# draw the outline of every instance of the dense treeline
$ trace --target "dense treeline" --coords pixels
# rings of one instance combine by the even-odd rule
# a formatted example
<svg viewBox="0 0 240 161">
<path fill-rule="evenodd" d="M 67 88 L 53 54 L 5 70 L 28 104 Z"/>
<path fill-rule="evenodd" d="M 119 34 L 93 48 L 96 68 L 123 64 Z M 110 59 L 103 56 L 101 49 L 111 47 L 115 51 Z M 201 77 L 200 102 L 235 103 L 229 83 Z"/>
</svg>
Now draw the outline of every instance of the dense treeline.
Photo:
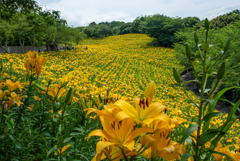
<svg viewBox="0 0 240 161">
<path fill-rule="evenodd" d="M 35 46 L 46 45 L 47 50 L 49 44 L 57 44 L 61 43 L 70 45 L 70 43 L 75 42 L 77 45 L 85 36 L 84 32 L 79 32 L 79 28 L 68 27 L 66 20 L 62 19 L 60 15 L 60 11 L 48 10 L 44 9 L 39 6 L 37 2 L 32 0 L 22 1 L 16 1 L 16 3 L 8 0 L 1 0 L 0 3 L 0 47 L 4 48 L 6 52 L 8 52 L 7 48 L 12 45 L 21 46 L 23 50 L 24 45 L 31 45 L 35 50 Z"/>
<path fill-rule="evenodd" d="M 188 17 L 184 18 L 176 17 L 169 17 L 165 15 L 155 14 L 157 15 L 145 16 L 138 17 L 132 22 L 127 23 L 119 21 L 106 22 L 102 22 L 98 23 L 92 22 L 86 27 L 80 27 L 81 31 L 83 31 L 88 37 L 95 38 L 101 38 L 113 35 L 116 35 L 132 33 L 140 33 L 147 34 L 150 36 L 155 38 L 153 44 L 159 46 L 167 47 L 171 47 L 175 43 L 183 40 L 175 36 L 175 33 L 181 31 L 186 28 L 192 27 L 196 30 L 204 26 L 203 20 L 201 20 L 197 17 Z M 240 11 L 237 9 L 230 12 L 226 14 L 221 15 L 211 20 L 210 24 L 211 29 L 215 29 L 224 27 L 228 24 L 233 24 L 240 19 Z"/>
<path fill-rule="evenodd" d="M 152 37 L 156 38 L 156 44 L 160 46 L 171 47 L 173 43 L 179 41 L 175 38 L 174 34 L 176 31 L 180 31 L 183 28 L 187 27 L 191 27 L 201 22 L 199 18 L 195 17 L 179 18 L 180 17 L 175 18 L 167 17 L 169 16 L 161 15 L 157 14 L 157 15 L 137 17 L 133 22 L 129 22 L 127 23 L 118 21 L 106 22 L 102 22 L 98 24 L 94 23 L 96 22 L 92 22 L 86 27 L 82 27 L 81 30 L 82 31 L 89 37 L 101 38 L 106 37 L 112 35 L 118 35 L 132 33 L 140 33 L 147 34 Z"/>
</svg>

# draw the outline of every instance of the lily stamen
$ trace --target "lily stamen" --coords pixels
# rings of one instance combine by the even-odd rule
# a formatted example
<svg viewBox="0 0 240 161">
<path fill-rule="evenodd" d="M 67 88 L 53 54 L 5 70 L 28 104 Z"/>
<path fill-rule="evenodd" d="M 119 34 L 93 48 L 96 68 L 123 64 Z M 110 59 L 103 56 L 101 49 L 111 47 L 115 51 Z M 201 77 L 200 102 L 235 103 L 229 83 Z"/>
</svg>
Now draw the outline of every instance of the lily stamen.
<svg viewBox="0 0 240 161">
<path fill-rule="evenodd" d="M 111 126 L 115 131 L 115 121 L 113 121 L 113 124 L 112 122 Z"/>
</svg>

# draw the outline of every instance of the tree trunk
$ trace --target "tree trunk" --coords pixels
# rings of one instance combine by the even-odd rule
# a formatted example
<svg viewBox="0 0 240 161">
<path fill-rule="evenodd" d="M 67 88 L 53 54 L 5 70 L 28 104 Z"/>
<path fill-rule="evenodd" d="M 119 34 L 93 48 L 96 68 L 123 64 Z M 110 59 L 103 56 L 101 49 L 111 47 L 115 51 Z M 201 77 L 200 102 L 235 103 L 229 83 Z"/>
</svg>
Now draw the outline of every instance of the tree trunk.
<svg viewBox="0 0 240 161">
<path fill-rule="evenodd" d="M 24 53 L 24 38 L 21 42 L 21 38 L 19 36 L 19 42 L 22 49 L 22 53 Z"/>
<path fill-rule="evenodd" d="M 0 47 L 4 49 L 6 52 L 7 53 L 9 54 L 7 43 L 8 41 L 8 36 L 6 36 L 6 41 L 4 47 L 2 44 L 2 38 L 0 36 Z"/>
<path fill-rule="evenodd" d="M 35 36 L 33 41 L 34 42 L 32 42 L 30 37 L 28 36 L 29 39 L 34 51 L 35 51 Z"/>
</svg>

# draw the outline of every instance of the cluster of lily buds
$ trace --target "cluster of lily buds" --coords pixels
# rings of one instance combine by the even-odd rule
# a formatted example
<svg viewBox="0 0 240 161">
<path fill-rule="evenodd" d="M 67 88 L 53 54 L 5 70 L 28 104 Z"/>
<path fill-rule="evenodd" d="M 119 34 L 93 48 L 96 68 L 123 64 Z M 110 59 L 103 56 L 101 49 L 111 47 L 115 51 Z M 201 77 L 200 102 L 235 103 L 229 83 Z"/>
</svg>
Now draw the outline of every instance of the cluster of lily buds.
<svg viewBox="0 0 240 161">
<path fill-rule="evenodd" d="M 40 74 L 42 69 L 42 65 L 46 62 L 47 58 L 48 57 L 44 57 L 41 55 L 42 56 L 38 56 L 38 53 L 34 51 L 32 52 L 30 51 L 26 53 L 25 62 L 25 67 L 28 73 L 32 72 L 30 73 L 33 74 L 37 74 L 37 76 L 38 78 Z M 36 73 L 32 73 L 33 71 L 34 68 Z"/>
</svg>

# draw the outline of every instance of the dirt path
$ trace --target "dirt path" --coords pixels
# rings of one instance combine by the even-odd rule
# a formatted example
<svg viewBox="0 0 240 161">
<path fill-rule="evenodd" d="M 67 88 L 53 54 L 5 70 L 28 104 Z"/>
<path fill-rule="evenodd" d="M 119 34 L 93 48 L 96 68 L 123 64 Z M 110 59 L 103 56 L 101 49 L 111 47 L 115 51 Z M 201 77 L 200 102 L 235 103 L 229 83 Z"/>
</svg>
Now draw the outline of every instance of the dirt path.
<svg viewBox="0 0 240 161">
<path fill-rule="evenodd" d="M 229 113 L 231 108 L 231 107 L 224 105 L 222 102 L 218 101 L 215 107 L 215 109 L 222 112 Z M 181 76 L 183 81 L 193 80 L 193 74 L 191 70 L 190 72 L 188 72 L 184 74 Z M 193 91 L 194 84 L 193 82 L 189 83 L 186 84 L 190 91 L 191 90 Z M 200 93 L 198 92 L 195 94 L 199 97 L 200 97 Z M 240 114 L 237 110 L 236 115 L 240 115 Z"/>
</svg>

